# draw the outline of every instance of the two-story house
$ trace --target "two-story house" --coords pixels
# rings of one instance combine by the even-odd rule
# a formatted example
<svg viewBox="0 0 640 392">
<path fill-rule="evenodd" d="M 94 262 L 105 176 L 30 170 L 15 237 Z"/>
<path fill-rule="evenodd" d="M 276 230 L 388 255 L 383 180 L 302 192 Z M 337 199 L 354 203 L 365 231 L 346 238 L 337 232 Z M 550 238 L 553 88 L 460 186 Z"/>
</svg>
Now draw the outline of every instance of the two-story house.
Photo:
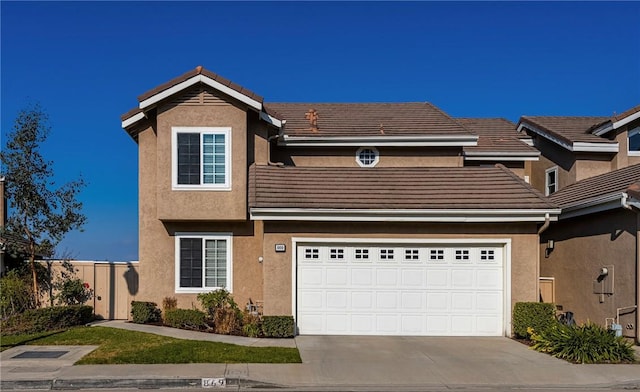
<svg viewBox="0 0 640 392">
<path fill-rule="evenodd" d="M 539 232 L 558 216 L 559 209 L 523 180 L 539 153 L 517 139 L 517 133 L 504 137 L 487 122 L 503 120 L 457 121 L 430 103 L 265 103 L 262 97 L 200 67 L 140 95 L 138 107 L 122 116 L 122 126 L 139 146 L 139 299 L 161 302 L 164 297 L 177 297 L 180 308 L 197 305 L 196 294 L 226 287 L 240 303 L 262 301 L 265 315 L 294 315 L 299 334 L 426 335 L 498 336 L 511 334 L 511 309 L 514 302 L 539 300 Z"/>
<path fill-rule="evenodd" d="M 543 283 L 542 300 L 558 303 L 565 311 L 572 311 L 579 322 L 591 321 L 600 324 L 619 324 L 625 336 L 639 338 L 638 327 L 640 320 L 638 305 L 640 301 L 640 206 L 637 191 L 640 180 L 640 105 L 621 114 L 610 117 L 521 117 L 518 126 L 519 133 L 531 136 L 534 145 L 541 153 L 540 160 L 531 163 L 531 183 L 550 197 L 563 211 L 557 220 L 541 236 L 541 272 Z"/>
</svg>

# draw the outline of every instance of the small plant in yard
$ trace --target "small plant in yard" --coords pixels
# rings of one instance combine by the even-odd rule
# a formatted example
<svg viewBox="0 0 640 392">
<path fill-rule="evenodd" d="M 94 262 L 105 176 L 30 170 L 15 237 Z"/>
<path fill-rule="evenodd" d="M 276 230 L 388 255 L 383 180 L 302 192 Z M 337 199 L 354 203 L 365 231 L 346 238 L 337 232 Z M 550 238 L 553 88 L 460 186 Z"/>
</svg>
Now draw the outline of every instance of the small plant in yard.
<svg viewBox="0 0 640 392">
<path fill-rule="evenodd" d="M 164 317 L 164 321 L 166 325 L 176 328 L 201 331 L 202 330 L 206 330 L 208 326 L 206 322 L 206 314 L 203 312 L 196 309 L 170 309 L 165 311 Z"/>
<path fill-rule="evenodd" d="M 262 332 L 265 337 L 282 338 L 287 338 L 295 336 L 295 325 L 294 321 L 293 316 L 263 316 L 262 321 Z"/>
<path fill-rule="evenodd" d="M 248 312 L 243 312 L 243 324 L 242 329 L 243 335 L 254 338 L 256 337 L 260 337 L 262 332 L 262 326 L 261 320 L 259 316 Z"/>
<path fill-rule="evenodd" d="M 56 296 L 55 296 L 59 304 L 64 305 L 79 305 L 84 304 L 93 297 L 93 292 L 88 283 L 82 281 L 81 279 L 76 278 L 74 279 L 67 279 L 60 284 L 60 290 Z"/>
<path fill-rule="evenodd" d="M 224 289 L 220 289 L 207 293 L 201 293 L 197 297 L 203 307 L 213 321 L 214 332 L 220 334 L 239 334 L 242 330 L 242 313 L 230 293 Z"/>
<path fill-rule="evenodd" d="M 161 321 L 161 311 L 157 308 L 157 304 L 153 302 L 135 301 L 131 301 L 131 308 L 132 322 L 141 324 L 152 323 L 156 323 Z"/>
<path fill-rule="evenodd" d="M 37 333 L 58 330 L 86 324 L 93 320 L 93 307 L 82 305 L 76 305 L 74 306 L 64 306 L 30 309 L 20 314 L 14 315 L 1 321 L 0 326 L 3 335 L 31 333 Z"/>
<path fill-rule="evenodd" d="M 162 307 L 163 313 L 166 313 L 167 311 L 177 309 L 177 299 L 174 297 L 165 297 L 162 303 Z"/>
<path fill-rule="evenodd" d="M 519 302 L 515 304 L 513 311 L 513 332 L 516 337 L 522 339 L 530 339 L 530 328 L 539 333 L 553 326 L 557 323 L 555 316 L 555 306 L 549 303 L 531 302 Z"/>
<path fill-rule="evenodd" d="M 31 309 L 35 307 L 35 302 L 29 282 L 19 275 L 17 271 L 9 271 L 6 276 L 0 278 L 0 317 L 4 319 L 5 318 L 13 315 L 22 313 L 28 309 Z"/>
<path fill-rule="evenodd" d="M 540 332 L 531 331 L 532 349 L 575 363 L 589 364 L 594 363 L 631 363 L 635 361 L 635 353 L 631 343 L 627 341 L 622 337 L 617 337 L 610 331 L 598 325 L 590 323 L 579 326 L 569 326 L 558 323 Z"/>
</svg>

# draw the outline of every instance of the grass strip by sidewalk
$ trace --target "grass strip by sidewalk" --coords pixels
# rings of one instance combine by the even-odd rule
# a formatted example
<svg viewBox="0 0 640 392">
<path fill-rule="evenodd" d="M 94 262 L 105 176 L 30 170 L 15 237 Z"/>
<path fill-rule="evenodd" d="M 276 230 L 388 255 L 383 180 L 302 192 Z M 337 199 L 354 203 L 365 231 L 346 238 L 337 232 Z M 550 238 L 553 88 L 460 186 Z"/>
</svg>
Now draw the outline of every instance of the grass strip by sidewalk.
<svg viewBox="0 0 640 392">
<path fill-rule="evenodd" d="M 77 327 L 65 331 L 30 335 L 2 336 L 0 342 L 3 350 L 20 344 L 39 345 L 96 345 L 100 346 L 75 364 L 170 364 L 193 363 L 301 363 L 297 348 L 267 347 L 250 347 L 216 342 L 185 340 L 145 333 L 105 327 Z"/>
</svg>

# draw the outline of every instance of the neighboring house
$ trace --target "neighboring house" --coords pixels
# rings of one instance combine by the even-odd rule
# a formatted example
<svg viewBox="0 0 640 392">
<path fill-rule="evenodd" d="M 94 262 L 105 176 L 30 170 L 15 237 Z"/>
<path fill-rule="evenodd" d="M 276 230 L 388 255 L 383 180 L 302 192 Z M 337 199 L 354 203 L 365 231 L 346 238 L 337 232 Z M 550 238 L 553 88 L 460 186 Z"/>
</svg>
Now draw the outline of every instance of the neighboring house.
<svg viewBox="0 0 640 392">
<path fill-rule="evenodd" d="M 556 218 L 560 209 L 523 180 L 525 163 L 539 154 L 516 139 L 487 138 L 471 124 L 467 126 L 428 103 L 360 104 L 265 103 L 261 96 L 199 67 L 140 96 L 138 107 L 122 116 L 122 126 L 139 146 L 139 292 L 136 298 L 161 303 L 164 297 L 176 297 L 181 308 L 197 305 L 196 294 L 226 287 L 240 304 L 262 301 L 265 315 L 294 315 L 299 334 L 423 335 L 498 336 L 511 334 L 511 310 L 514 302 L 539 300 L 539 228 Z M 478 157 L 486 159 L 487 166 L 479 165 Z"/>
<path fill-rule="evenodd" d="M 531 185 L 550 196 L 550 200 L 562 207 L 562 214 L 541 237 L 541 292 L 542 300 L 556 303 L 566 311 L 572 311 L 578 321 L 590 320 L 599 324 L 611 323 L 611 318 L 623 325 L 625 335 L 638 338 L 638 296 L 640 292 L 638 269 L 638 211 L 637 196 L 633 196 L 634 183 L 640 180 L 640 105 L 621 114 L 610 117 L 521 117 L 518 126 L 519 133 L 531 136 L 535 147 L 541 152 L 541 160 L 531 163 Z M 607 273 L 599 273 L 603 267 Z"/>
</svg>

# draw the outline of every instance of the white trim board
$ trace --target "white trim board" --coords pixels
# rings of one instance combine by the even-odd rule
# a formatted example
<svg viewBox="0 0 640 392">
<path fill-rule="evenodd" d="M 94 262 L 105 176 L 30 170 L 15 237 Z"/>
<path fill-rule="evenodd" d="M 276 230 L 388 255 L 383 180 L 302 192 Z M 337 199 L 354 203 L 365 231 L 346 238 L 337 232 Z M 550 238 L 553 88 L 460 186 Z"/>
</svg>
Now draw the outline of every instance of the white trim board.
<svg viewBox="0 0 640 392">
<path fill-rule="evenodd" d="M 526 124 L 520 124 L 516 131 L 521 132 L 525 128 L 546 139 L 572 152 L 585 152 L 608 153 L 615 153 L 619 152 L 619 143 L 606 143 L 578 142 L 568 143 L 554 136 L 550 135 L 546 132 L 541 130 L 533 125 L 528 123 Z"/>
<path fill-rule="evenodd" d="M 369 146 L 377 147 L 384 146 L 428 146 L 433 147 L 476 146 L 478 137 L 474 135 L 440 135 L 418 136 L 378 136 L 356 137 L 344 137 L 304 136 L 293 136 L 285 135 L 277 141 L 279 146 L 302 147 L 345 147 L 356 146 L 354 147 Z"/>
</svg>

